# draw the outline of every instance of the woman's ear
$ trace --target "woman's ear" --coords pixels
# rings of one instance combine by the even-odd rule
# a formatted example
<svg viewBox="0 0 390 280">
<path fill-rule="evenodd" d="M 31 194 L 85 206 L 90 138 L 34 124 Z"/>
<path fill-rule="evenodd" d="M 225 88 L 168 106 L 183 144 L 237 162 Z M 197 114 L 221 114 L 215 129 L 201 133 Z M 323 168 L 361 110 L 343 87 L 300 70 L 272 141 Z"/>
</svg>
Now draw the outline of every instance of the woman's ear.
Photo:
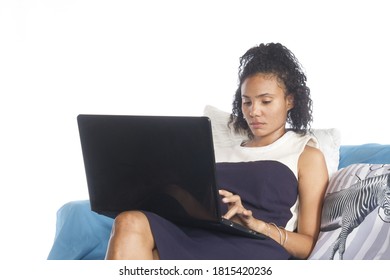
<svg viewBox="0 0 390 280">
<path fill-rule="evenodd" d="M 289 94 L 286 96 L 287 104 L 287 109 L 290 110 L 294 108 L 294 98 L 293 94 Z"/>
</svg>

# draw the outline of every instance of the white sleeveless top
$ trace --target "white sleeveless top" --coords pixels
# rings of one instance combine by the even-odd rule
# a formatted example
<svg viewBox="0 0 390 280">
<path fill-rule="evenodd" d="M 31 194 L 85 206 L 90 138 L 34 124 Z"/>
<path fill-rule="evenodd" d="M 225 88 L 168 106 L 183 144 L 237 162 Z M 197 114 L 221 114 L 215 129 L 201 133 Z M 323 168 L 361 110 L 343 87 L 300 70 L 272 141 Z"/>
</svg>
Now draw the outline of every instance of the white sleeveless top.
<svg viewBox="0 0 390 280">
<path fill-rule="evenodd" d="M 245 147 L 241 146 L 241 140 L 234 143 L 230 146 L 226 147 L 215 147 L 215 155 L 217 163 L 238 163 L 247 162 L 270 161 L 275 161 L 284 165 L 290 169 L 295 176 L 295 177 L 298 182 L 298 160 L 306 145 L 318 148 L 318 141 L 311 135 L 301 135 L 292 131 L 287 131 L 283 136 L 273 143 L 267 146 L 261 147 Z M 285 226 L 286 229 L 291 230 L 296 230 L 299 201 L 298 196 L 295 203 L 290 209 L 292 216 Z"/>
</svg>

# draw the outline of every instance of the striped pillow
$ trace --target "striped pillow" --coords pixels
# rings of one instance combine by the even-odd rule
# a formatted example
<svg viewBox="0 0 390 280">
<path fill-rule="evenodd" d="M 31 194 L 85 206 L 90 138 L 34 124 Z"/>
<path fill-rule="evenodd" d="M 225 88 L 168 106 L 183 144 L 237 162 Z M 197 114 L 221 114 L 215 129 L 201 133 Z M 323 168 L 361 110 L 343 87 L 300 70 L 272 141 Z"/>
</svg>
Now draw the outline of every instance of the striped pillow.
<svg viewBox="0 0 390 280">
<path fill-rule="evenodd" d="M 332 176 L 329 185 L 325 199 L 322 213 L 321 230 L 317 243 L 309 258 L 310 259 L 390 259 L 390 164 L 352 164 L 340 170 Z M 341 252 L 343 247 L 345 247 L 345 251 Z"/>
</svg>

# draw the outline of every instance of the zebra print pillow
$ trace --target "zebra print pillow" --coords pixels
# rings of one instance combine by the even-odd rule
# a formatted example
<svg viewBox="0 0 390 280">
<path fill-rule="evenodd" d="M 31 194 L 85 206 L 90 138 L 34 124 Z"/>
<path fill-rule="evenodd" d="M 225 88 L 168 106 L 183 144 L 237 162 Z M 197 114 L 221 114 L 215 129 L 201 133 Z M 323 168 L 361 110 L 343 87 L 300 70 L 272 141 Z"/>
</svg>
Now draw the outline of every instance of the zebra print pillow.
<svg viewBox="0 0 390 280">
<path fill-rule="evenodd" d="M 325 199 L 322 213 L 321 230 L 317 243 L 309 259 L 390 259 L 390 164 L 354 164 L 340 170 L 331 178 Z"/>
</svg>

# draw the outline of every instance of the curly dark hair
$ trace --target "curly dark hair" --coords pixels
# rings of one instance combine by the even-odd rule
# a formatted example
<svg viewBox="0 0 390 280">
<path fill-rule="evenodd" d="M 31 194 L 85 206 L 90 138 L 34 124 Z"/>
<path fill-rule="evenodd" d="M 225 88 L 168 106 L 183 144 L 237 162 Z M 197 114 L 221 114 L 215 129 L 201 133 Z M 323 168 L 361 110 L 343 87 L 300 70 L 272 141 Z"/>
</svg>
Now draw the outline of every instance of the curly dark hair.
<svg viewBox="0 0 390 280">
<path fill-rule="evenodd" d="M 288 112 L 287 119 L 287 124 L 289 124 L 289 129 L 304 135 L 308 130 L 312 121 L 312 101 L 310 95 L 310 90 L 306 84 L 306 76 L 303 71 L 301 65 L 293 53 L 280 43 L 261 44 L 251 48 L 240 58 L 239 74 L 239 83 L 235 95 L 233 103 L 232 113 L 230 117 L 229 125 L 233 124 L 234 130 L 239 133 L 246 132 L 250 138 L 253 136 L 248 125 L 243 116 L 242 107 L 242 99 L 241 86 L 246 79 L 259 73 L 275 75 L 280 83 L 283 84 L 286 90 L 286 95 L 292 95 L 294 100 L 294 107 Z"/>
</svg>

